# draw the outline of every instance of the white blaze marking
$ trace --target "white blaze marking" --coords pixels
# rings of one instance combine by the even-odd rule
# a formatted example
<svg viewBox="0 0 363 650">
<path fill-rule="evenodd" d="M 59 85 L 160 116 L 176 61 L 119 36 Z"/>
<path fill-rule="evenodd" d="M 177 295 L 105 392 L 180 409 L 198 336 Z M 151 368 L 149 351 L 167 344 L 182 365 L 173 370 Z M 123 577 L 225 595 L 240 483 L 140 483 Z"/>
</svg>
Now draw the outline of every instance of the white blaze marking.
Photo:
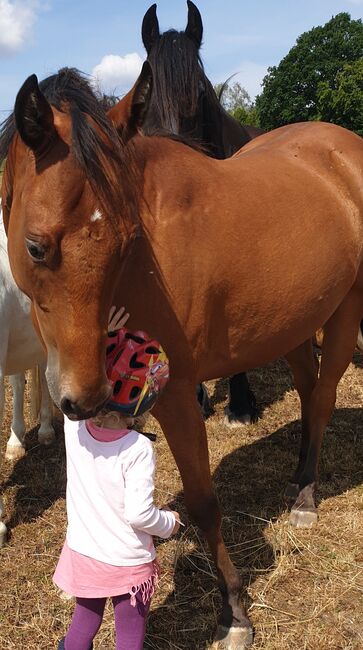
<svg viewBox="0 0 363 650">
<path fill-rule="evenodd" d="M 94 221 L 100 220 L 102 219 L 102 215 L 101 211 L 97 208 L 96 209 L 92 215 L 91 214 L 90 221 L 92 222 L 96 222 Z"/>
</svg>

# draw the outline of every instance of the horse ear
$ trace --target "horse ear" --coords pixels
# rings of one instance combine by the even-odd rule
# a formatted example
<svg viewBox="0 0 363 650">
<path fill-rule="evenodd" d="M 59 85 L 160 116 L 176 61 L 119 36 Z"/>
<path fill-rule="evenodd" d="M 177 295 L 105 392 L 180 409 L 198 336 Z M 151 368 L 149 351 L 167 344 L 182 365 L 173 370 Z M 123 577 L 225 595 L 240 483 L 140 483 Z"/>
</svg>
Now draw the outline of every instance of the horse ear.
<svg viewBox="0 0 363 650">
<path fill-rule="evenodd" d="M 50 105 L 40 90 L 37 78 L 33 73 L 24 83 L 17 95 L 15 105 L 14 113 L 16 126 L 20 136 L 24 143 L 35 152 L 44 148 L 51 139 L 55 131 L 53 113 Z"/>
<path fill-rule="evenodd" d="M 149 62 L 145 61 L 138 79 L 135 84 L 132 99 L 130 120 L 133 126 L 138 130 L 142 128 L 149 106 L 152 89 L 153 79 L 151 66 Z"/>
<path fill-rule="evenodd" d="M 185 32 L 189 38 L 191 38 L 197 46 L 198 50 L 200 47 L 202 42 L 203 32 L 203 25 L 201 15 L 198 8 L 196 6 L 191 0 L 187 0 L 188 10 L 188 21 L 187 26 Z"/>
<path fill-rule="evenodd" d="M 143 43 L 148 55 L 150 54 L 150 51 L 155 42 L 159 39 L 160 35 L 158 19 L 156 13 L 157 5 L 153 4 L 147 11 L 144 16 L 142 24 L 142 39 Z"/>
</svg>

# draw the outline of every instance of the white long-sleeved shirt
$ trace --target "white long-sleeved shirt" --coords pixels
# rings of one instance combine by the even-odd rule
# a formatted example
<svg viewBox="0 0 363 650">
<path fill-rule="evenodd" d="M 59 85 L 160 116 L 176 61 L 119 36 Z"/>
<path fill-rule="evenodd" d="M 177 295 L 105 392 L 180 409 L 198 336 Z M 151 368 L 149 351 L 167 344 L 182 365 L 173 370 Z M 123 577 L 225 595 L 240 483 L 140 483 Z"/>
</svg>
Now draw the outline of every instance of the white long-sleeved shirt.
<svg viewBox="0 0 363 650">
<path fill-rule="evenodd" d="M 171 535 L 175 524 L 175 517 L 171 512 L 158 509 L 153 502 L 155 461 L 151 442 L 144 436 L 133 430 L 124 436 L 112 442 L 101 442 L 92 437 L 88 431 L 84 421 L 74 422 L 65 417 L 65 434 L 67 457 L 67 514 L 68 518 L 67 541 L 69 548 L 82 554 L 100 561 L 117 566 L 134 566 L 152 561 L 155 557 L 152 535 L 167 538 Z"/>
</svg>

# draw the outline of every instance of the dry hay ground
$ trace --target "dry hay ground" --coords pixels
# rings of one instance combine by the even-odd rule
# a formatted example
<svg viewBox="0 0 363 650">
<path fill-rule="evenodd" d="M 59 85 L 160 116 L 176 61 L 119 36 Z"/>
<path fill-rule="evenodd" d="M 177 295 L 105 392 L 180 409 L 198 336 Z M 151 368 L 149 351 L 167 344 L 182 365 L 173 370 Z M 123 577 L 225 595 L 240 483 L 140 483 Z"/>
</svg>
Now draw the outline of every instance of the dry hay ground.
<svg viewBox="0 0 363 650">
<path fill-rule="evenodd" d="M 299 403 L 284 362 L 251 373 L 251 383 L 263 408 L 262 419 L 252 427 L 227 430 L 223 425 L 223 409 L 226 399 L 226 381 L 210 382 L 215 413 L 207 422 L 212 468 L 224 514 L 223 529 L 231 555 L 243 577 L 249 613 L 255 627 L 255 650 L 356 650 L 363 648 L 363 547 L 362 445 L 363 441 L 363 357 L 357 357 L 340 384 L 337 410 L 325 438 L 321 464 L 320 523 L 314 530 L 295 530 L 289 526 L 282 496 L 286 481 L 294 467 L 299 439 Z M 0 649 L 34 650 L 55 648 L 70 619 L 72 603 L 60 599 L 52 584 L 51 577 L 63 541 L 65 522 L 65 467 L 62 431 L 59 424 L 57 443 L 47 450 L 38 446 L 34 429 L 28 434 L 28 454 L 13 467 L 5 461 L 2 476 L 8 522 L 11 533 L 9 543 L 0 553 Z M 220 602 L 209 555 L 196 530 L 189 523 L 182 504 L 180 479 L 163 437 L 160 433 L 156 445 L 158 454 L 157 497 L 160 504 L 167 501 L 180 509 L 187 526 L 177 539 L 158 544 L 158 552 L 164 571 L 160 588 L 153 602 L 145 648 L 149 650 L 205 650 L 211 638 Z M 96 650 L 111 650 L 114 646 L 112 612 L 109 608 L 95 643 Z M 5 419 L 5 426 L 9 426 L 9 407 Z"/>
</svg>

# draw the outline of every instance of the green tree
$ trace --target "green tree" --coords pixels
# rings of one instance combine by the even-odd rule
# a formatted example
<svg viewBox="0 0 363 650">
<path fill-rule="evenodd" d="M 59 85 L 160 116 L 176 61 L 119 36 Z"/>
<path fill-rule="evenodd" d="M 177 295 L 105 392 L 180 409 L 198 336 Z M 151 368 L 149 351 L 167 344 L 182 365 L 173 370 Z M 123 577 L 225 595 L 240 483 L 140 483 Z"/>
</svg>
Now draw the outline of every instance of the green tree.
<svg viewBox="0 0 363 650">
<path fill-rule="evenodd" d="M 217 84 L 214 88 L 217 95 L 222 105 L 228 112 L 233 113 L 237 108 L 242 107 L 247 108 L 251 106 L 251 100 L 249 95 L 245 88 L 238 82 L 235 82 L 231 85 L 229 84 L 230 78 L 226 82 Z"/>
<path fill-rule="evenodd" d="M 335 83 L 335 87 L 331 87 L 327 81 L 322 82 L 318 85 L 317 100 L 317 104 L 319 111 L 319 119 L 326 121 L 332 122 L 353 130 L 363 137 L 363 58 L 356 61 L 345 65 L 342 71 L 337 73 Z"/>
<path fill-rule="evenodd" d="M 232 110 L 231 114 L 242 126 L 247 125 L 258 127 L 260 126 L 258 113 L 255 106 L 252 103 L 250 107 L 238 106 L 233 112 Z"/>
<path fill-rule="evenodd" d="M 352 64 L 363 58 L 363 20 L 351 20 L 349 13 L 340 13 L 325 24 L 302 34 L 297 40 L 296 44 L 278 66 L 269 68 L 263 82 L 263 93 L 255 100 L 262 128 L 271 129 L 291 122 L 321 119 L 322 106 L 327 107 L 322 98 L 328 87 L 320 85 L 326 83 L 332 91 L 336 91 L 340 80 L 338 73 L 342 72 L 346 64 Z"/>
<path fill-rule="evenodd" d="M 250 125 L 258 127 L 259 125 L 259 120 L 255 105 L 253 104 L 249 95 L 245 88 L 238 82 L 236 82 L 231 85 L 229 84 L 230 78 L 226 81 L 215 85 L 214 89 L 223 107 L 242 125 Z"/>
</svg>

